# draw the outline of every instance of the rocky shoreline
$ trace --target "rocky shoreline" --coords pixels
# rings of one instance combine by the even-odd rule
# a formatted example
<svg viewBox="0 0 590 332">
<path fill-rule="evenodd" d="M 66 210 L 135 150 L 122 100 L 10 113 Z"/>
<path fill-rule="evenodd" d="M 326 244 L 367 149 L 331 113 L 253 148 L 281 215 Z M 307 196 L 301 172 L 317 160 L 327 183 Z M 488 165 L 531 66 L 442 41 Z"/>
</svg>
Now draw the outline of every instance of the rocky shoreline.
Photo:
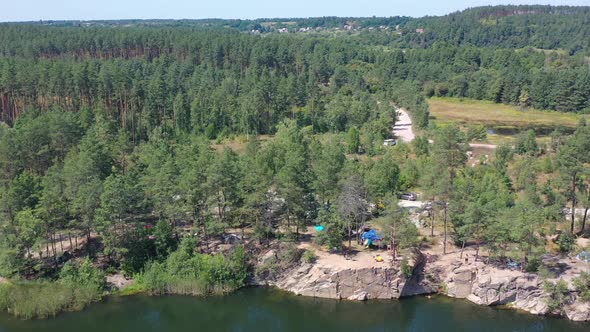
<svg viewBox="0 0 590 332">
<path fill-rule="evenodd" d="M 548 296 L 543 288 L 543 282 L 538 275 L 519 271 L 503 270 L 478 262 L 469 266 L 458 266 L 453 268 L 451 273 L 444 280 L 447 290 L 446 295 L 457 298 L 464 298 L 476 304 L 490 306 L 496 306 L 501 305 L 521 310 L 537 315 L 555 315 L 564 317 L 574 321 L 590 321 L 590 303 L 580 300 L 571 285 L 564 305 L 556 311 L 551 311 L 547 304 Z"/>
<path fill-rule="evenodd" d="M 361 301 L 375 299 L 396 299 L 404 297 L 438 293 L 451 297 L 465 299 L 479 305 L 500 306 L 521 310 L 537 315 L 558 315 L 574 321 L 590 321 L 590 304 L 579 299 L 575 291 L 570 288 L 565 305 L 552 312 L 547 304 L 547 295 L 543 288 L 543 282 L 538 275 L 514 270 L 500 269 L 481 262 L 457 260 L 450 265 L 433 263 L 422 253 L 417 250 L 411 253 L 408 263 L 414 271 L 409 279 L 405 277 L 398 264 L 390 264 L 374 267 L 347 267 L 328 264 L 321 260 L 314 263 L 304 263 L 282 271 L 278 277 L 267 279 L 255 279 L 251 284 L 272 286 L 298 295 L 322 298 L 341 299 Z"/>
</svg>

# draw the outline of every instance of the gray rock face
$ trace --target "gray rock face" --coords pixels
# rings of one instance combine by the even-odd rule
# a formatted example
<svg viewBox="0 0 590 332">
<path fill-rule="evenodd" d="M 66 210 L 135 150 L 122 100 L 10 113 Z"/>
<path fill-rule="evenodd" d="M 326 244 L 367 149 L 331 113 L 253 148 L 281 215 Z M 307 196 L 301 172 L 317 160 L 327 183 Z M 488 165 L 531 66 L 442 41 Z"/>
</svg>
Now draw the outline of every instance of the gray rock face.
<svg viewBox="0 0 590 332">
<path fill-rule="evenodd" d="M 385 266 L 353 269 L 309 264 L 304 264 L 287 271 L 277 280 L 257 282 L 260 284 L 272 285 L 299 295 L 316 297 L 362 301 L 370 299 L 391 299 L 407 296 L 436 293 L 441 285 L 446 285 L 446 295 L 458 298 L 464 298 L 476 304 L 489 306 L 504 305 L 538 315 L 550 314 L 547 304 L 547 296 L 543 289 L 543 284 L 538 275 L 517 271 L 498 269 L 479 262 L 469 264 L 453 263 L 452 268 L 441 270 L 429 267 L 423 254 L 416 250 L 410 261 L 414 273 L 410 279 L 406 279 L 397 266 Z M 569 295 L 569 300 L 558 313 L 572 320 L 579 321 L 590 321 L 590 303 L 581 301 L 573 291 Z M 266 254 L 266 260 L 270 260 L 273 254 Z"/>
<path fill-rule="evenodd" d="M 446 280 L 448 292 L 447 295 L 453 297 L 464 298 L 477 304 L 490 306 L 501 305 L 507 305 L 530 312 L 534 314 L 546 314 L 548 310 L 542 290 L 542 283 L 536 275 L 529 274 L 516 271 L 502 270 L 486 266 L 481 263 L 473 264 L 459 267 L 453 270 Z"/>
<path fill-rule="evenodd" d="M 269 250 L 269 251 L 265 253 L 261 258 L 260 256 L 259 263 L 262 264 L 266 264 L 272 260 L 276 260 L 277 258 L 277 251 L 275 250 Z"/>
<path fill-rule="evenodd" d="M 550 314 L 547 304 L 547 295 L 543 289 L 543 283 L 537 275 L 518 271 L 502 270 L 478 263 L 456 268 L 445 279 L 448 291 L 447 295 L 453 297 L 464 298 L 476 304 L 489 306 L 504 305 L 538 315 Z M 590 303 L 582 302 L 572 291 L 569 302 L 557 313 L 576 321 L 590 321 Z"/>
<path fill-rule="evenodd" d="M 575 302 L 564 307 L 564 312 L 567 318 L 571 320 L 578 321 L 590 321 L 590 302 L 574 301 Z"/>
<path fill-rule="evenodd" d="M 400 297 L 435 292 L 437 288 L 421 278 L 419 273 L 415 272 L 410 280 L 406 279 L 397 266 L 384 266 L 368 268 L 360 268 L 354 269 L 329 266 L 323 266 L 319 264 L 303 264 L 282 274 L 277 280 L 258 281 L 258 284 L 272 285 L 299 295 L 326 298 L 355 300 L 362 301 L 370 299 L 395 299 Z M 419 252 L 415 252 L 409 262 L 415 271 L 417 267 L 423 267 L 425 257 Z"/>
<path fill-rule="evenodd" d="M 354 270 L 322 267 L 314 265 L 306 264 L 297 268 L 282 279 L 277 281 L 275 285 L 280 288 L 294 293 L 300 295 L 324 298 L 346 299 L 355 300 L 380 299 L 388 299 L 399 298 L 404 281 L 399 275 L 399 271 L 392 267 L 370 268 L 360 269 Z"/>
</svg>

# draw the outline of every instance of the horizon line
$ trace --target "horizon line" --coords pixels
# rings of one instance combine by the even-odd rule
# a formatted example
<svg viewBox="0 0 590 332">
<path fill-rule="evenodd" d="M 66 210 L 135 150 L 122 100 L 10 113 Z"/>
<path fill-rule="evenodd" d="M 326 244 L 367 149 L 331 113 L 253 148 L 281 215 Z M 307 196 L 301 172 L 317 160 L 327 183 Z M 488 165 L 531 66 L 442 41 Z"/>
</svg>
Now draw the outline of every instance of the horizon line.
<svg viewBox="0 0 590 332">
<path fill-rule="evenodd" d="M 467 7 L 463 9 L 453 11 L 440 15 L 424 15 L 420 16 L 402 15 L 378 16 L 374 15 L 370 16 L 344 16 L 330 15 L 290 17 L 269 17 L 247 18 L 210 17 L 196 18 L 107 18 L 85 19 L 43 19 L 33 20 L 11 21 L 0 21 L 0 24 L 19 24 L 46 22 L 98 22 L 121 21 L 204 21 L 208 20 L 247 21 L 272 20 L 281 20 L 294 19 L 298 20 L 324 18 L 359 19 L 384 18 L 408 18 L 415 19 L 437 17 L 442 17 L 474 9 L 481 8 L 504 7 L 541 7 L 564 8 L 585 8 L 590 9 L 590 5 L 554 5 L 532 4 L 530 5 L 494 5 Z"/>
</svg>

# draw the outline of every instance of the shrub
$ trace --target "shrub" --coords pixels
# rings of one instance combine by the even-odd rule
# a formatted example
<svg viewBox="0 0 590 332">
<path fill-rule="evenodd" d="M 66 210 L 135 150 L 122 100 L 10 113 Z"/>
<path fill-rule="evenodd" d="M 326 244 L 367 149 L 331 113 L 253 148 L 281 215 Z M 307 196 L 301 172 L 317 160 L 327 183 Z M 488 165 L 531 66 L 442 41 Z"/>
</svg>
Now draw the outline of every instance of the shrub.
<svg viewBox="0 0 590 332">
<path fill-rule="evenodd" d="M 537 272 L 539 269 L 541 262 L 541 260 L 537 257 L 533 257 L 525 264 L 524 269 L 525 271 L 530 273 Z"/>
<path fill-rule="evenodd" d="M 575 239 L 573 235 L 569 233 L 560 233 L 556 241 L 559 246 L 559 249 L 561 252 L 568 253 L 574 250 L 575 248 Z"/>
<path fill-rule="evenodd" d="M 149 233 L 150 231 L 143 227 L 138 226 L 127 233 L 121 262 L 121 269 L 125 275 L 132 275 L 141 271 L 149 260 L 150 258 L 155 256 L 155 248 L 154 241 L 149 239 Z"/>
<path fill-rule="evenodd" d="M 581 272 L 579 276 L 573 279 L 573 284 L 575 289 L 578 293 L 579 298 L 583 300 L 584 301 L 590 301 L 590 273 L 586 272 Z"/>
<path fill-rule="evenodd" d="M 558 311 L 565 303 L 567 298 L 568 290 L 568 286 L 566 282 L 561 279 L 555 283 L 547 281 L 544 284 L 544 290 L 548 295 L 548 299 L 547 297 L 546 303 L 550 311 L 553 312 Z"/>
<path fill-rule="evenodd" d="M 226 293 L 244 286 L 248 273 L 248 265 L 244 249 L 236 246 L 229 256 L 200 254 L 194 252 L 190 243 L 193 239 L 187 238 L 181 244 L 179 249 L 171 254 L 164 262 L 152 262 L 148 264 L 142 273 L 138 275 L 137 280 L 139 286 L 145 288 L 148 293 L 153 295 L 170 294 L 193 295 L 206 295 Z"/>
<path fill-rule="evenodd" d="M 303 251 L 304 250 L 298 249 L 294 244 L 290 243 L 281 248 L 279 255 L 279 261 L 283 267 L 288 267 L 300 261 Z"/>
<path fill-rule="evenodd" d="M 274 279 L 278 276 L 280 269 L 280 267 L 276 259 L 271 259 L 266 262 L 266 263 L 256 266 L 255 271 L 255 276 L 259 279 Z"/>
<path fill-rule="evenodd" d="M 516 153 L 523 155 L 535 155 L 538 149 L 538 144 L 537 146 L 535 131 L 531 129 L 527 130 L 529 131 L 519 133 L 516 138 L 515 147 Z"/>
<path fill-rule="evenodd" d="M 162 295 L 167 292 L 168 276 L 168 272 L 166 268 L 165 264 L 157 262 L 150 262 L 146 267 L 143 273 L 139 276 L 137 280 L 138 284 L 142 285 L 148 293 L 155 295 Z"/>
<path fill-rule="evenodd" d="M 413 271 L 412 267 L 410 266 L 407 258 L 405 257 L 401 260 L 400 269 L 402 273 L 405 277 L 406 279 L 410 279 L 412 277 Z"/>
<path fill-rule="evenodd" d="M 314 243 L 315 244 L 319 246 L 323 246 L 327 244 L 328 242 L 328 237 L 326 232 L 319 232 L 315 237 L 313 241 Z"/>
<path fill-rule="evenodd" d="M 175 250 L 176 242 L 174 238 L 173 230 L 171 224 L 167 221 L 162 220 L 158 222 L 154 228 L 153 236 L 155 240 L 153 240 L 155 247 L 156 255 L 158 259 L 162 259 L 168 256 L 171 252 Z"/>
<path fill-rule="evenodd" d="M 541 278 L 542 279 L 547 279 L 556 277 L 554 275 L 548 268 L 544 266 L 540 266 L 538 269 L 538 274 Z"/>
<path fill-rule="evenodd" d="M 303 262 L 308 263 L 314 263 L 317 259 L 317 257 L 314 252 L 308 249 L 307 249 L 303 252 L 302 257 Z"/>
<path fill-rule="evenodd" d="M 487 136 L 487 132 L 485 127 L 482 125 L 474 125 L 472 126 L 468 126 L 466 136 L 467 140 L 470 141 L 476 140 L 477 141 L 482 141 L 486 140 Z"/>
<path fill-rule="evenodd" d="M 331 211 L 322 210 L 318 215 L 317 220 L 319 224 L 324 226 L 324 230 L 317 234 L 315 242 L 319 245 L 322 246 L 326 245 L 329 249 L 335 248 L 339 250 L 342 246 L 342 242 L 344 241 L 344 224 L 341 218 L 335 213 Z"/>
<path fill-rule="evenodd" d="M 92 266 L 92 264 L 88 258 L 79 263 L 72 261 L 68 261 L 64 266 L 60 272 L 60 277 L 59 282 L 70 287 L 87 287 L 96 289 L 98 295 L 104 290 L 105 283 L 106 281 L 104 273 Z"/>
</svg>

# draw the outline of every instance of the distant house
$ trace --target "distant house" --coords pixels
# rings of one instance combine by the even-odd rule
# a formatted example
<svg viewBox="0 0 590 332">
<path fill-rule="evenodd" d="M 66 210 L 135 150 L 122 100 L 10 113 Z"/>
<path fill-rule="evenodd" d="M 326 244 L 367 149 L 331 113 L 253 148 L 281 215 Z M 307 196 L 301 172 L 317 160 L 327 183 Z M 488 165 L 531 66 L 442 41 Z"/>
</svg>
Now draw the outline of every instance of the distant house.
<svg viewBox="0 0 590 332">
<path fill-rule="evenodd" d="M 287 28 L 281 28 L 277 30 L 279 31 L 277 32 L 282 33 L 287 33 L 289 32 Z"/>
<path fill-rule="evenodd" d="M 419 28 L 415 30 L 415 32 L 420 34 L 424 33 L 424 29 L 423 28 Z"/>
</svg>

